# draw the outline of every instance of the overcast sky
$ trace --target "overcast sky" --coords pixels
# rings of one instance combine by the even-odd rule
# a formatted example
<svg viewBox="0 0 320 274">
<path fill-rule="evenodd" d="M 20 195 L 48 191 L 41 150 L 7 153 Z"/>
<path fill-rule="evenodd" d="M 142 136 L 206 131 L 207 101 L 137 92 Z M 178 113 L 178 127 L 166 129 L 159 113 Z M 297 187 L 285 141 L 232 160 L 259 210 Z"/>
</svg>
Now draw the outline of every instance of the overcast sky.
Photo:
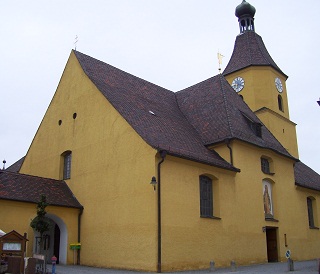
<svg viewBox="0 0 320 274">
<path fill-rule="evenodd" d="M 139 77 L 173 91 L 177 91 L 197 83 L 218 74 L 217 51 L 224 55 L 222 69 L 224 69 L 231 56 L 235 39 L 239 32 L 238 21 L 234 14 L 235 8 L 242 0 L 85 0 L 26 1 L 10 0 L 0 0 L 0 50 L 1 54 L 0 71 L 0 160 L 6 159 L 7 167 L 25 155 L 58 85 L 61 76 L 70 53 L 75 46 L 75 37 L 78 36 L 77 50 Z M 320 108 L 317 103 L 320 96 L 320 68 L 319 44 L 320 46 L 319 0 L 294 1 L 290 0 L 252 0 L 247 2 L 256 7 L 255 24 L 256 32 L 261 35 L 269 52 L 279 67 L 289 76 L 287 83 L 290 111 L 290 119 L 297 124 L 297 129 L 300 159 L 316 171 L 320 173 L 320 132 L 319 128 Z"/>
</svg>

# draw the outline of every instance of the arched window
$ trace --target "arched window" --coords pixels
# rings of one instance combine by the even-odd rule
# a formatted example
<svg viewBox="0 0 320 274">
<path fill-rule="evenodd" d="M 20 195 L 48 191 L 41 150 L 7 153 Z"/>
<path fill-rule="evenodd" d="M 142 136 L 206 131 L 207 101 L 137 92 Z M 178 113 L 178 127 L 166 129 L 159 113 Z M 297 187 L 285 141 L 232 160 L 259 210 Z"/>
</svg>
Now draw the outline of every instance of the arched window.
<svg viewBox="0 0 320 274">
<path fill-rule="evenodd" d="M 70 151 L 66 151 L 61 155 L 62 157 L 62 161 L 63 167 L 62 165 L 63 171 L 63 177 L 62 175 L 63 180 L 70 179 L 71 177 L 71 168 L 72 152 Z"/>
<path fill-rule="evenodd" d="M 212 179 L 206 176 L 200 176 L 200 216 L 203 217 L 213 217 L 213 190 Z"/>
<path fill-rule="evenodd" d="M 307 201 L 308 217 L 309 227 L 312 228 L 317 228 L 316 221 L 316 207 L 315 205 L 316 201 L 314 197 L 310 196 L 308 198 L 307 196 Z"/>
<path fill-rule="evenodd" d="M 273 207 L 272 192 L 272 185 L 269 181 L 265 180 L 263 180 L 263 198 L 264 208 L 265 218 L 268 219 L 273 219 L 274 217 Z"/>
<path fill-rule="evenodd" d="M 279 110 L 283 112 L 284 111 L 283 107 L 283 103 L 282 96 L 280 95 L 278 95 L 278 104 Z"/>
<path fill-rule="evenodd" d="M 260 158 L 261 162 L 261 170 L 263 173 L 273 175 L 274 173 L 273 162 L 271 158 L 269 157 L 263 156 Z"/>
<path fill-rule="evenodd" d="M 199 175 L 200 208 L 200 216 L 203 217 L 215 219 L 222 219 L 218 216 L 220 215 L 219 194 L 219 186 L 218 179 L 212 175 L 201 175 L 200 177 Z"/>
</svg>

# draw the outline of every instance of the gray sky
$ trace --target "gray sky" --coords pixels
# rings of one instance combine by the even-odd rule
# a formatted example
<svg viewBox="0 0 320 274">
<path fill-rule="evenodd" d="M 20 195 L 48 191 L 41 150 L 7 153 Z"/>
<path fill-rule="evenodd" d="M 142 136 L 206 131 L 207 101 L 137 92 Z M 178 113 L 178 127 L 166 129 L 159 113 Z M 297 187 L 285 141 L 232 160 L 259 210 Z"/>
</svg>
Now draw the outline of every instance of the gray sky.
<svg viewBox="0 0 320 274">
<path fill-rule="evenodd" d="M 25 155 L 57 87 L 70 53 L 73 48 L 76 35 L 78 36 L 77 50 L 103 61 L 127 72 L 173 91 L 177 91 L 202 81 L 218 73 L 217 51 L 224 55 L 222 70 L 231 57 L 235 39 L 239 32 L 238 22 L 234 14 L 235 8 L 242 0 L 89 0 L 91 1 L 74 0 L 36 1 L 0 0 L 0 50 L 1 54 L 0 71 L 0 160 L 6 159 L 7 167 Z M 320 148 L 318 143 L 320 136 L 318 125 L 320 114 L 320 107 L 316 102 L 320 96 L 317 83 L 320 77 L 319 66 L 320 25 L 318 15 L 320 8 L 320 0 L 308 0 L 300 1 L 284 0 L 280 1 L 248 0 L 256 8 L 255 23 L 256 32 L 261 35 L 269 52 L 279 67 L 289 76 L 287 83 L 291 120 L 297 124 L 297 129 L 300 159 L 316 171 L 320 173 Z"/>
</svg>

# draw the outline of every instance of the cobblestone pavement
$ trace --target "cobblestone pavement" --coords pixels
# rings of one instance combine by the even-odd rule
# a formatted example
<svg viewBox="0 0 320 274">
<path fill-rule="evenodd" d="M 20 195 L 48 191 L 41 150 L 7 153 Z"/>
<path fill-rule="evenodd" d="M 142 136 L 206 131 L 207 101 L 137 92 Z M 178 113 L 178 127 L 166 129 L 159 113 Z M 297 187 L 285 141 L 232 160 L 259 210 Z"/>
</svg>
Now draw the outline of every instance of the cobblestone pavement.
<svg viewBox="0 0 320 274">
<path fill-rule="evenodd" d="M 286 263 L 273 263 L 257 265 L 247 266 L 241 266 L 236 268 L 236 270 L 231 271 L 231 268 L 216 268 L 215 271 L 211 272 L 209 270 L 194 271 L 172 272 L 170 273 L 189 274 L 194 274 L 217 273 L 228 273 L 232 274 L 237 272 L 243 274 L 269 273 L 280 274 L 298 273 L 309 274 L 318 274 L 318 260 L 312 260 L 310 261 L 306 261 L 294 262 L 294 271 L 289 271 L 288 264 Z M 85 266 L 61 265 L 57 265 L 56 270 L 56 274 L 124 274 L 145 273 L 149 272 L 143 272 L 123 270 L 118 270 L 99 268 L 89 267 Z M 51 266 L 47 266 L 50 270 Z"/>
</svg>

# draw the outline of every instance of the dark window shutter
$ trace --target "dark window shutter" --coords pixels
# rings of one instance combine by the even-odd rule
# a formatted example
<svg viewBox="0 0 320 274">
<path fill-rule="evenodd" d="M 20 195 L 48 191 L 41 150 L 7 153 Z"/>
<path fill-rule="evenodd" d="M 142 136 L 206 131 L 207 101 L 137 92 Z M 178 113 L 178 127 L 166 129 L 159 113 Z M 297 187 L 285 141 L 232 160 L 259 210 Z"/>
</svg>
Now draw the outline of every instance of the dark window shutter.
<svg viewBox="0 0 320 274">
<path fill-rule="evenodd" d="M 309 227 L 314 227 L 314 223 L 313 210 L 313 206 L 312 199 L 308 197 L 307 200 L 308 216 L 309 223 Z"/>
</svg>

